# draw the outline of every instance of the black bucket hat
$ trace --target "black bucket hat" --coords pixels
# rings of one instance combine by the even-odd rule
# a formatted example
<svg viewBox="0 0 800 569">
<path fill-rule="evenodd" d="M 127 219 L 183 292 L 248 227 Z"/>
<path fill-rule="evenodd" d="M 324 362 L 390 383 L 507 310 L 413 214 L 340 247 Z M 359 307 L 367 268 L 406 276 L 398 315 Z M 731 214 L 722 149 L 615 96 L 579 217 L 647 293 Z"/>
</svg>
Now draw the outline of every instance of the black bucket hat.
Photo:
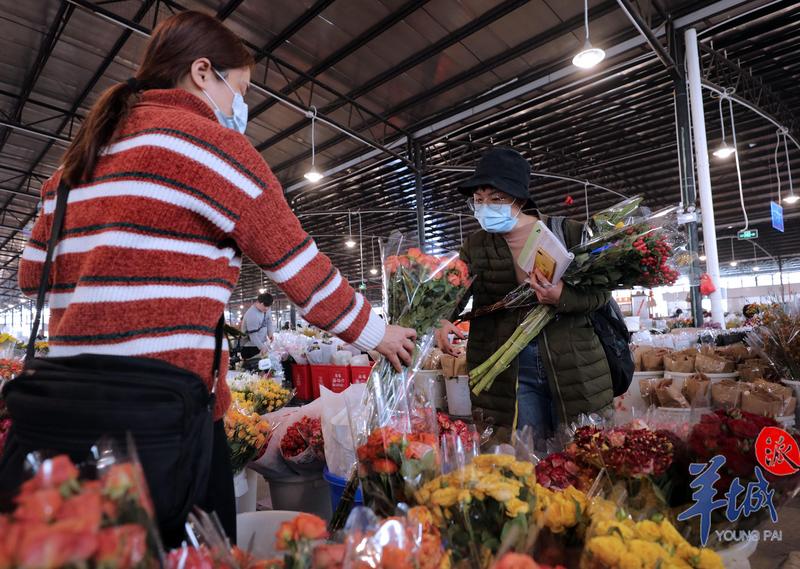
<svg viewBox="0 0 800 569">
<path fill-rule="evenodd" d="M 517 151 L 508 147 L 494 147 L 482 156 L 472 177 L 459 184 L 457 188 L 459 192 L 470 198 L 478 188 L 489 186 L 526 202 L 524 209 L 535 209 L 536 205 L 530 197 L 529 187 L 530 183 L 531 168 L 527 160 Z"/>
</svg>

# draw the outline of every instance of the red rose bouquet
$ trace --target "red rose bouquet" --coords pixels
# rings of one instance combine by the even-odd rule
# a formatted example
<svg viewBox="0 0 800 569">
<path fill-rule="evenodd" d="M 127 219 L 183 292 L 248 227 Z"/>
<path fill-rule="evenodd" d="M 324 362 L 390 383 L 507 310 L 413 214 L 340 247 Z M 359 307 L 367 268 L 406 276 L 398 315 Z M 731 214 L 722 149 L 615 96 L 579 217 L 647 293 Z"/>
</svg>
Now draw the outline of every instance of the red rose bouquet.
<svg viewBox="0 0 800 569">
<path fill-rule="evenodd" d="M 312 418 L 305 415 L 302 419 L 289 426 L 282 438 L 280 444 L 280 451 L 283 458 L 291 467 L 301 470 L 321 470 L 325 464 L 324 443 L 320 418 Z"/>
<path fill-rule="evenodd" d="M 42 461 L 34 477 L 23 484 L 15 501 L 16 507 L 12 515 L 0 517 L 0 567 L 111 567 L 123 569 L 158 567 L 159 562 L 160 541 L 153 522 L 154 514 L 140 465 L 135 462 L 116 461 L 98 468 L 98 478 L 89 480 L 80 477 L 78 469 L 65 454 Z"/>
<path fill-rule="evenodd" d="M 571 454 L 564 452 L 549 454 L 537 464 L 535 469 L 537 482 L 546 488 L 553 490 L 563 490 L 570 486 L 583 491 L 588 490 L 597 475 L 598 471 L 595 467 L 586 465 L 580 466 Z"/>
</svg>

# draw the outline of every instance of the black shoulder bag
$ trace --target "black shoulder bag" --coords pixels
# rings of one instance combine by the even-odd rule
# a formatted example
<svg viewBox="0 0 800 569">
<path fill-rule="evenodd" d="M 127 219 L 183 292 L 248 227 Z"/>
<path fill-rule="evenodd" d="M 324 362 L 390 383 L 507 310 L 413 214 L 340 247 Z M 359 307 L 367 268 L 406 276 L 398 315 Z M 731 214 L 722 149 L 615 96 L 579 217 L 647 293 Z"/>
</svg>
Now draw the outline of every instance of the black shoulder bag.
<svg viewBox="0 0 800 569">
<path fill-rule="evenodd" d="M 12 424 L 5 452 L 0 463 L 0 490 L 6 497 L 14 493 L 23 479 L 25 458 L 28 453 L 41 450 L 69 454 L 76 462 L 89 458 L 92 446 L 104 435 L 124 443 L 127 433 L 131 433 L 146 476 L 162 535 L 181 531 L 188 514 L 198 501 L 203 499 L 207 489 L 211 465 L 215 392 L 221 359 L 223 320 L 217 326 L 213 370 L 214 386 L 210 393 L 200 377 L 189 371 L 156 359 L 86 354 L 69 357 L 33 358 L 34 346 L 53 263 L 54 252 L 63 226 L 69 188 L 61 184 L 57 191 L 57 201 L 36 306 L 36 311 L 23 372 L 5 386 L 4 395 Z"/>
</svg>

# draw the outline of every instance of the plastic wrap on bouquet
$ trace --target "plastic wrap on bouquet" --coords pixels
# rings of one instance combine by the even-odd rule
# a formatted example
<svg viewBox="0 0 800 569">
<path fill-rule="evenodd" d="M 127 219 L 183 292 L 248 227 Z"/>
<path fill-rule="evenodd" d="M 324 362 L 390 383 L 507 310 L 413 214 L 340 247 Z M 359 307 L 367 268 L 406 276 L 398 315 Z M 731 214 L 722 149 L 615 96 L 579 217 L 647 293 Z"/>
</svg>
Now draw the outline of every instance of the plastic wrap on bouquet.
<svg viewBox="0 0 800 569">
<path fill-rule="evenodd" d="M 241 472 L 251 462 L 256 460 L 265 452 L 274 428 L 269 422 L 257 414 L 243 411 L 232 405 L 227 411 L 224 417 L 224 425 L 231 456 L 231 464 L 234 474 Z"/>
<path fill-rule="evenodd" d="M 0 537 L 6 538 L 0 549 L 0 565 L 12 567 L 156 567 L 160 566 L 163 552 L 155 520 L 154 510 L 141 466 L 136 455 L 132 440 L 128 441 L 127 452 L 120 452 L 110 441 L 102 440 L 93 448 L 94 460 L 90 463 L 75 466 L 67 455 L 47 457 L 39 453 L 29 455 L 27 461 L 34 475 L 23 484 L 15 500 L 16 508 L 10 517 L 0 516 Z"/>
<path fill-rule="evenodd" d="M 398 371 L 385 359 L 375 364 L 367 383 L 364 398 L 358 406 L 350 405 L 349 412 L 365 503 L 382 516 L 393 515 L 398 504 L 413 502 L 414 490 L 438 474 L 439 462 L 437 418 L 434 403 L 415 389 L 414 378 L 434 343 L 434 330 L 441 319 L 449 317 L 455 310 L 471 282 L 465 265 L 455 252 L 436 256 L 426 254 L 416 248 L 405 249 L 403 235 L 395 232 L 383 248 L 383 287 L 385 315 L 390 323 L 414 329 L 417 335 L 411 364 Z"/>
<path fill-rule="evenodd" d="M 439 530 L 433 523 L 433 519 L 429 511 L 423 508 L 412 508 L 403 514 L 382 521 L 370 509 L 360 507 L 353 510 L 346 524 L 345 553 L 343 567 L 352 568 L 393 569 L 411 567 L 422 569 L 445 569 L 450 567 L 449 557 L 443 545 Z"/>
</svg>

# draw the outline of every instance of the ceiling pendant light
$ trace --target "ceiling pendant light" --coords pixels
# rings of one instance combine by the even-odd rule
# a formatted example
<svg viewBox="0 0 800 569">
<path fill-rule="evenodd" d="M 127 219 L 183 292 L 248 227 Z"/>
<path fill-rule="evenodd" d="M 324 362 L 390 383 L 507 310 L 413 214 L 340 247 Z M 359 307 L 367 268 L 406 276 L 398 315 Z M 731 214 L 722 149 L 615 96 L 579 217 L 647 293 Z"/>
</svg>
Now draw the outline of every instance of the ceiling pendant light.
<svg viewBox="0 0 800 569">
<path fill-rule="evenodd" d="M 372 260 L 371 267 L 369 271 L 372 276 L 377 275 L 379 271 L 378 270 L 375 266 L 375 259 L 374 242 L 372 237 L 371 240 L 371 252 Z"/>
<path fill-rule="evenodd" d="M 721 125 L 722 135 L 722 141 L 719 147 L 712 152 L 714 156 L 720 159 L 726 159 L 735 153 L 735 149 L 727 144 L 725 134 L 725 123 L 722 108 L 723 96 L 720 96 L 719 101 L 719 108 Z"/>
<path fill-rule="evenodd" d="M 311 168 L 304 175 L 305 178 L 312 183 L 317 183 L 325 176 L 317 170 L 315 166 L 315 124 L 317 113 L 316 107 L 312 106 L 310 111 L 306 114 L 311 117 L 311 149 L 312 153 L 311 160 Z"/>
<path fill-rule="evenodd" d="M 575 66 L 584 69 L 589 69 L 594 67 L 600 63 L 605 57 L 605 51 L 592 45 L 589 38 L 588 0 L 585 0 L 584 4 L 585 20 L 585 40 L 583 48 L 573 57 L 572 62 Z"/>
<path fill-rule="evenodd" d="M 728 264 L 732 267 L 737 267 L 738 263 L 735 258 L 733 239 L 730 240 L 731 246 L 731 253 L 732 259 L 730 263 Z"/>
</svg>

